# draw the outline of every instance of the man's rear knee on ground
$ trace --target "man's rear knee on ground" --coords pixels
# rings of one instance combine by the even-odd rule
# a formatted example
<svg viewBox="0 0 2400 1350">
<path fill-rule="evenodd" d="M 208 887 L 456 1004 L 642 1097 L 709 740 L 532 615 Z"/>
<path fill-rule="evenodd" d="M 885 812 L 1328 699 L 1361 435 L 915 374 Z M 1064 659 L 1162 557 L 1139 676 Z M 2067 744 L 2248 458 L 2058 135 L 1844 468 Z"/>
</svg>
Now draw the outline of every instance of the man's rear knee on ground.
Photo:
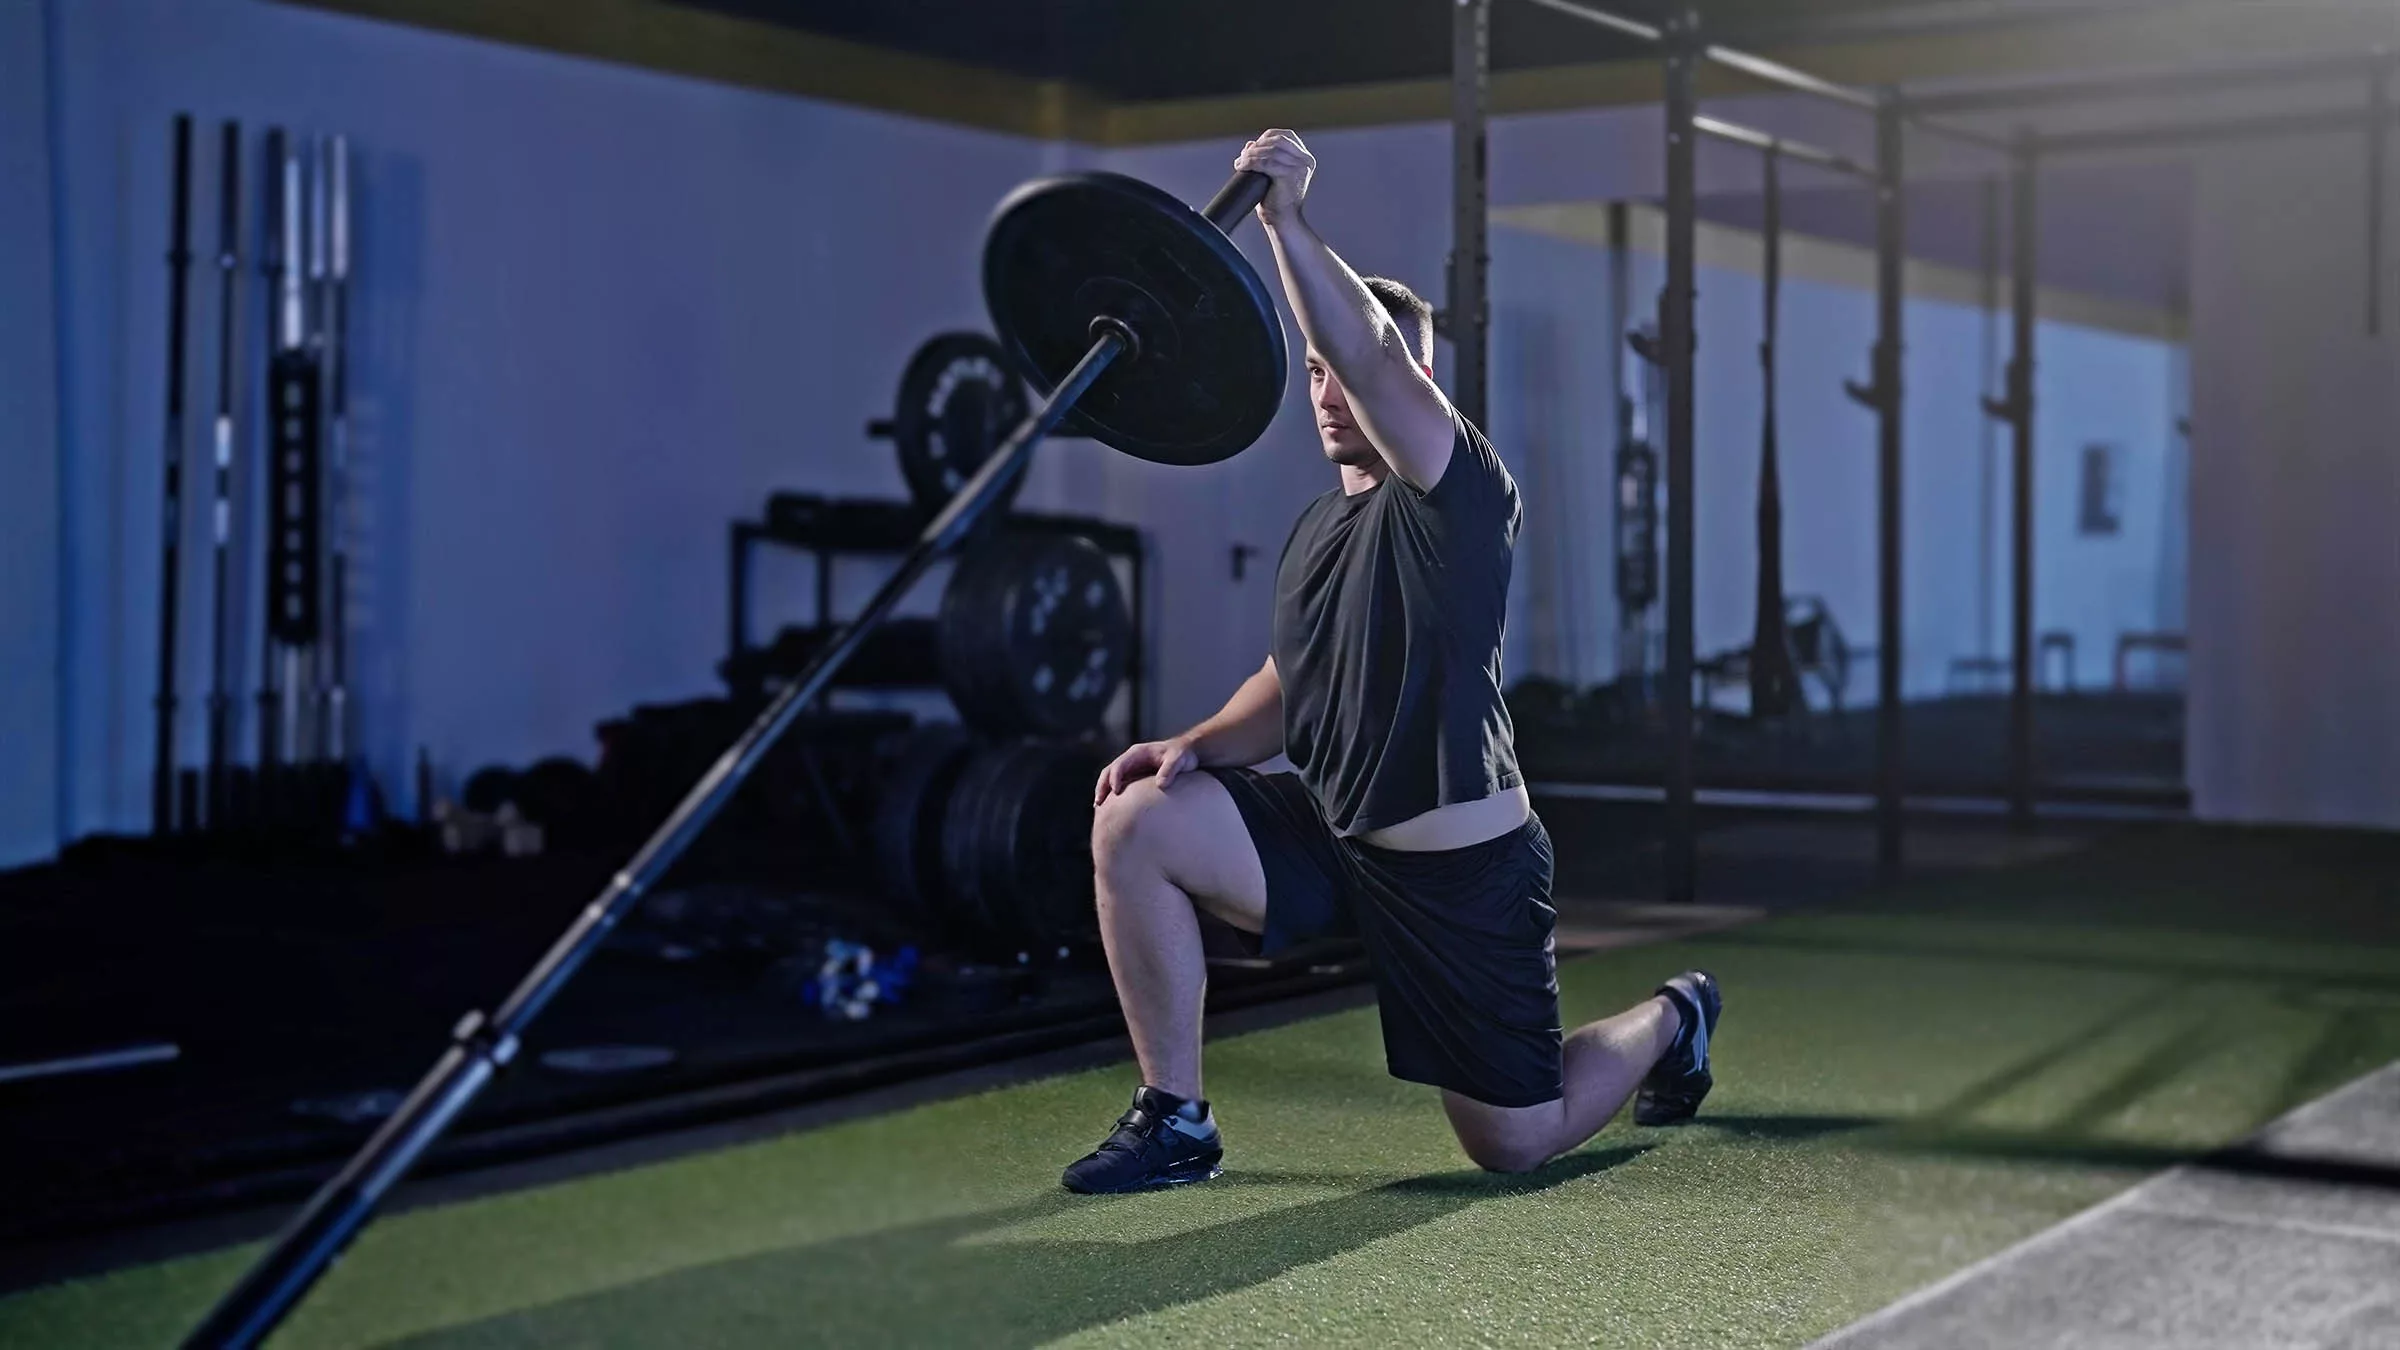
<svg viewBox="0 0 2400 1350">
<path fill-rule="evenodd" d="M 1553 1111 L 1544 1108 L 1514 1109 L 1492 1107 L 1452 1092 L 1444 1092 L 1445 1112 L 1464 1153 L 1481 1169 L 1496 1173 L 1521 1173 L 1536 1169 L 1555 1155 L 1555 1125 L 1549 1118 Z"/>
</svg>

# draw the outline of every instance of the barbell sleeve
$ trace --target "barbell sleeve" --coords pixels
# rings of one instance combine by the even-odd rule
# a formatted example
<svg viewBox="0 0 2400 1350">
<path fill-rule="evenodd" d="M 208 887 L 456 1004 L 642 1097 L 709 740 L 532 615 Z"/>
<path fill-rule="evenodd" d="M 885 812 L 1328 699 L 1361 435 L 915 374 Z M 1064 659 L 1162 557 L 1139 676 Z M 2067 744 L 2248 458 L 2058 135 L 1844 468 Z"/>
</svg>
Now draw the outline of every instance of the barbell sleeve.
<svg viewBox="0 0 2400 1350">
<path fill-rule="evenodd" d="M 1264 198 L 1273 184 L 1266 174 L 1250 170 L 1238 170 L 1211 199 L 1203 211 L 1204 217 L 1228 235 Z"/>
</svg>

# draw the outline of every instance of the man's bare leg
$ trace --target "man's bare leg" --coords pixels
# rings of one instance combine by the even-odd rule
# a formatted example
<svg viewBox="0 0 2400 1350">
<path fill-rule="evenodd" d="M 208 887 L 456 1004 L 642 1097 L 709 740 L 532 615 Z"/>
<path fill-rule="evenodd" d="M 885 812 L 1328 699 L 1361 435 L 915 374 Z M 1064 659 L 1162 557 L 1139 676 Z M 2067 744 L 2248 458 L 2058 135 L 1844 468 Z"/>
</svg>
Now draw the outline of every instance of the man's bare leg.
<svg viewBox="0 0 2400 1350">
<path fill-rule="evenodd" d="M 1480 1167 L 1501 1172 L 1527 1171 L 1585 1142 L 1614 1117 L 1675 1040 L 1682 1016 L 1670 999 L 1657 995 L 1615 1016 L 1582 1026 L 1566 1037 L 1563 1048 L 1563 1095 L 1559 1100 L 1522 1108 L 1494 1107 L 1446 1090 L 1443 1095 L 1445 1109 L 1465 1151 Z"/>
<path fill-rule="evenodd" d="M 1104 946 L 1144 1082 L 1180 1097 L 1202 1097 L 1201 1016 L 1207 978 L 1196 909 L 1202 908 L 1251 933 L 1263 929 L 1266 899 L 1263 869 L 1238 809 L 1224 786 L 1206 773 L 1186 773 L 1163 791 L 1150 779 L 1134 783 L 1102 804 L 1096 819 L 1093 842 L 1099 919 Z"/>
<path fill-rule="evenodd" d="M 1207 978 L 1197 915 L 1202 906 L 1251 932 L 1264 927 L 1264 872 L 1237 808 L 1221 782 L 1198 772 L 1182 775 L 1164 791 L 1148 778 L 1115 791 L 1098 809 L 1093 838 L 1099 919 L 1112 973 L 1143 1077 L 1130 1107 L 1098 1149 L 1066 1166 L 1061 1184 L 1081 1193 L 1111 1193 L 1207 1180 L 1221 1173 L 1222 1139 L 1201 1087 L 1201 1016 Z"/>
</svg>

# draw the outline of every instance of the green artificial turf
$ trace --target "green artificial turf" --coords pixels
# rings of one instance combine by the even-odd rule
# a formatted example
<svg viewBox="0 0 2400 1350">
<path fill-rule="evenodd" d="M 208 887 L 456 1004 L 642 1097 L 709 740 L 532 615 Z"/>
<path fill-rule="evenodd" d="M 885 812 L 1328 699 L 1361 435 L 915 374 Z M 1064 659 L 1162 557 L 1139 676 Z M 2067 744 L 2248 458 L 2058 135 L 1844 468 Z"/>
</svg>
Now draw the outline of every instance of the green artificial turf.
<svg viewBox="0 0 2400 1350">
<path fill-rule="evenodd" d="M 398 1216 L 375 1225 L 291 1322 L 275 1346 L 782 1346 L 805 1344 L 1261 1343 L 1790 1346 L 1802 1343 L 2400 1055 L 2400 883 L 2400 840 L 2185 829 L 2132 837 L 2062 861 L 1896 892 L 1679 944 L 1595 954 L 1561 969 L 1569 1020 L 1613 1012 L 1682 964 L 1706 964 L 1727 990 L 1716 1091 L 1697 1126 L 1647 1131 L 1620 1120 L 1584 1149 L 1526 1178 L 1486 1177 L 1463 1163 L 1431 1093 L 1385 1077 L 1372 1011 L 1345 1013 L 1213 1044 L 1208 1079 L 1230 1146 L 1225 1179 L 1174 1193 L 1080 1200 L 1057 1189 L 1057 1169 L 1101 1135 L 1131 1085 L 1125 1067 L 1072 1075 L 628 1171 Z M 123 1271 L 0 1301 L 0 1345 L 58 1349 L 171 1343 L 254 1254 L 245 1248 Z"/>
</svg>

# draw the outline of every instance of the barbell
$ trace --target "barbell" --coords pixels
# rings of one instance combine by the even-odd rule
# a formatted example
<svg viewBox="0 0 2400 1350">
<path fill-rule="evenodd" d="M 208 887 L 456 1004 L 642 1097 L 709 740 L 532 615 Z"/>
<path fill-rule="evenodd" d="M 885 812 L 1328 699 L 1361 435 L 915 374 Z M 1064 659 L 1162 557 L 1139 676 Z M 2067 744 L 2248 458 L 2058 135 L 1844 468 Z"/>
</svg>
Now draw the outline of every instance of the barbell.
<svg viewBox="0 0 2400 1350">
<path fill-rule="evenodd" d="M 471 1012 L 458 1022 L 444 1054 L 367 1144 L 324 1186 L 183 1343 L 199 1347 L 254 1346 L 278 1325 L 363 1227 L 385 1194 L 515 1055 L 528 1025 L 717 814 L 796 717 L 939 558 L 951 552 L 1021 472 L 1034 444 L 1072 417 L 1072 429 L 1134 457 L 1164 464 L 1197 465 L 1224 460 L 1256 441 L 1274 415 L 1284 392 L 1288 351 L 1272 295 L 1227 235 L 1267 194 L 1266 176 L 1241 170 L 1200 211 L 1148 184 L 1120 175 L 1091 171 L 1028 183 L 1005 199 L 987 230 L 982 271 L 985 297 L 1005 351 L 1042 399 L 923 530 L 916 544 L 859 613 L 726 751 L 493 1014 Z"/>
<path fill-rule="evenodd" d="M 1265 176 L 1241 172 L 1199 213 L 1154 186 L 1123 175 L 1093 171 L 1029 183 L 1004 200 L 988 233 L 983 262 L 984 295 L 1006 351 L 1035 388 L 1056 396 L 1080 363 L 1115 345 L 1103 371 L 1074 399 L 1069 427 L 1131 456 L 1163 464 L 1202 465 L 1231 457 L 1261 436 L 1281 402 L 1288 364 L 1284 336 L 1271 295 L 1226 232 L 1265 195 Z"/>
</svg>

